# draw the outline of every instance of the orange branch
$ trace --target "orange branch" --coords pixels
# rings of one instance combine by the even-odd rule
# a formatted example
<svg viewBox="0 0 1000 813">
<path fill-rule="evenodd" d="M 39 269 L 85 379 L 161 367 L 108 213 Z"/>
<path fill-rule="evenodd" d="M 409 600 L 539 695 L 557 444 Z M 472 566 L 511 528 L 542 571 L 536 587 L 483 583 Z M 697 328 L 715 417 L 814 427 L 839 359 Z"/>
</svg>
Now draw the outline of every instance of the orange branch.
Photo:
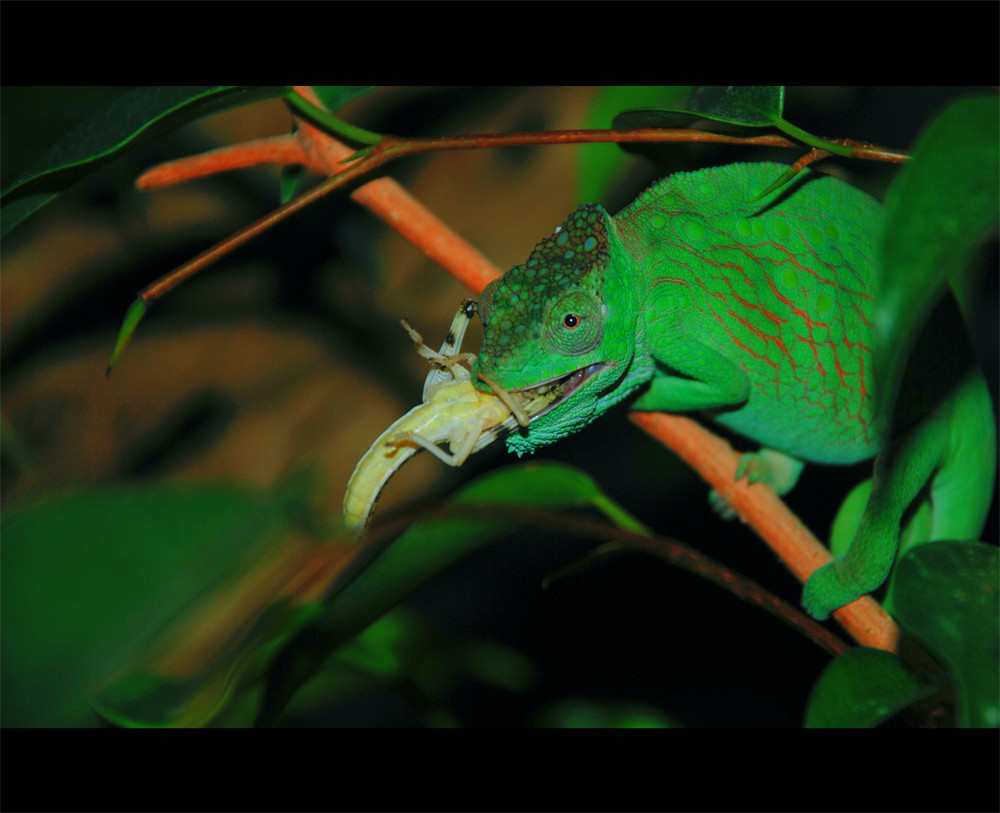
<svg viewBox="0 0 1000 813">
<path fill-rule="evenodd" d="M 635 424 L 667 446 L 698 472 L 705 481 L 720 493 L 771 549 L 802 584 L 816 569 L 832 560 L 831 554 L 809 531 L 770 488 L 735 480 L 735 472 L 739 457 L 726 442 L 695 421 L 684 416 L 650 412 L 633 412 L 630 417 Z M 889 615 L 872 599 L 866 596 L 835 612 L 833 616 L 857 642 L 865 646 L 893 651 L 898 648 L 899 631 Z"/>
<path fill-rule="evenodd" d="M 200 154 L 159 164 L 140 175 L 135 182 L 136 189 L 145 190 L 165 186 L 212 175 L 221 172 L 247 168 L 267 163 L 292 164 L 305 164 L 307 159 L 301 143 L 293 133 L 227 146 Z"/>
<path fill-rule="evenodd" d="M 342 162 L 354 154 L 352 150 L 303 119 L 297 119 L 297 132 L 293 135 L 263 139 L 165 163 L 145 172 L 136 180 L 136 186 L 144 190 L 206 176 L 217 172 L 269 163 L 299 164 L 319 173 L 336 176 L 339 186 L 372 168 L 373 163 L 346 165 Z M 473 290 L 479 291 L 501 272 L 470 244 L 463 239 L 391 178 L 379 178 L 366 183 L 350 193 L 350 197 L 370 210 L 436 262 Z M 297 197 L 222 241 L 148 286 L 140 294 L 140 298 L 151 303 L 183 281 L 292 213 L 310 204 L 333 188 L 329 180 Z"/>
<path fill-rule="evenodd" d="M 490 261 L 456 233 L 398 183 L 390 178 L 381 178 L 366 183 L 350 194 L 353 199 L 366 207 L 473 291 L 478 292 L 501 273 Z M 355 152 L 304 120 L 298 120 L 299 133 L 310 145 L 306 150 L 317 164 L 325 166 L 330 174 L 343 170 L 345 160 Z"/>
</svg>

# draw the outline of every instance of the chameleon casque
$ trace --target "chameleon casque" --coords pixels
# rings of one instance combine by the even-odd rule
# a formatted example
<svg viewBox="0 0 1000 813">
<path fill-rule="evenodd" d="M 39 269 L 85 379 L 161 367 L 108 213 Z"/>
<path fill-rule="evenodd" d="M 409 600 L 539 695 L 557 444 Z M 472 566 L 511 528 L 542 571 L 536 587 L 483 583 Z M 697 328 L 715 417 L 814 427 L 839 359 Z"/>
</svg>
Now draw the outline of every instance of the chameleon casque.
<svg viewBox="0 0 1000 813">
<path fill-rule="evenodd" d="M 599 205 L 581 205 L 552 236 L 541 241 L 523 265 L 515 266 L 485 289 L 479 304 L 485 337 L 471 372 L 477 387 L 488 392 L 480 373 L 503 388 L 526 396 L 538 385 L 559 383 L 563 396 L 507 438 L 508 449 L 521 455 L 577 432 L 626 397 L 635 410 L 697 411 L 764 447 L 742 456 L 737 476 L 768 483 L 780 494 L 792 489 L 805 462 L 849 465 L 877 455 L 870 497 L 859 519 L 847 520 L 847 550 L 811 576 L 803 592 L 803 607 L 818 619 L 882 585 L 899 549 L 900 529 L 918 502 L 926 507 L 916 541 L 978 538 L 991 502 L 995 467 L 995 428 L 990 396 L 965 340 L 962 321 L 949 296 L 913 351 L 892 422 L 876 418 L 872 319 L 876 281 L 875 254 L 882 207 L 871 196 L 836 179 L 806 170 L 783 188 L 748 204 L 786 168 L 775 163 L 732 165 L 672 175 L 654 184 L 613 218 Z"/>
</svg>

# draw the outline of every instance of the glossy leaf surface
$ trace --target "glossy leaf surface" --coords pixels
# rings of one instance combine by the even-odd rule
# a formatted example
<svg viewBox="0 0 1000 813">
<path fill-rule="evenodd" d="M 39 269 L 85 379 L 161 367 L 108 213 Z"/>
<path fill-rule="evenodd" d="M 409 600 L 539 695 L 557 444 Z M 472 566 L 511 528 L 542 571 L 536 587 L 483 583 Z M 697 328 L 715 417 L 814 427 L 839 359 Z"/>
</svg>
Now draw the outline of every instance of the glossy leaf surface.
<svg viewBox="0 0 1000 813">
<path fill-rule="evenodd" d="M 66 188 L 124 152 L 198 117 L 286 92 L 283 87 L 258 87 L 224 86 L 202 87 L 140 87 L 126 93 L 70 131 L 51 148 L 40 164 L 9 185 L 0 195 L 3 206 L 3 235 L 7 233 Z"/>
<path fill-rule="evenodd" d="M 926 695 L 928 691 L 894 654 L 882 650 L 859 648 L 845 653 L 833 661 L 824 671 L 812 692 L 806 714 L 805 724 L 806 728 L 861 728 L 874 726 Z"/>
<path fill-rule="evenodd" d="M 876 348 L 876 380 L 883 383 L 878 396 L 887 409 L 894 399 L 909 351 L 936 302 L 942 297 L 951 276 L 962 277 L 969 253 L 1000 219 L 1000 101 L 995 95 L 969 97 L 957 100 L 930 122 L 913 148 L 911 161 L 903 167 L 887 193 L 882 237 L 877 254 L 881 274 L 875 314 Z"/>
<path fill-rule="evenodd" d="M 959 708 L 960 722 L 963 726 L 995 728 L 1000 723 L 1000 690 L 997 683 L 1000 672 L 1000 570 L 1000 554 L 995 547 L 978 542 L 957 542 L 941 541 L 915 547 L 901 558 L 893 577 L 894 602 L 899 623 L 945 661 L 951 669 L 960 688 Z"/>
</svg>

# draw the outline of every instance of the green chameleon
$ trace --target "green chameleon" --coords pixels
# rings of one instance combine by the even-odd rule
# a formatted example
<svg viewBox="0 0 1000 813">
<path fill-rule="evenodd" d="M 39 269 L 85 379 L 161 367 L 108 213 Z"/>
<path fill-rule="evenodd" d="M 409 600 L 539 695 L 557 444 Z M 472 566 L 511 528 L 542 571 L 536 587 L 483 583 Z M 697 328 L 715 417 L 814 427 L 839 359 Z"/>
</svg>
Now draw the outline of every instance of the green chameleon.
<svg viewBox="0 0 1000 813">
<path fill-rule="evenodd" d="M 793 487 L 805 462 L 848 465 L 877 455 L 872 483 L 851 503 L 865 507 L 833 525 L 846 539 L 833 544 L 846 552 L 813 574 L 804 587 L 803 607 L 818 620 L 884 583 L 899 549 L 901 527 L 913 514 L 923 518 L 907 545 L 936 539 L 977 539 L 991 504 L 996 451 L 992 406 L 983 376 L 972 361 L 961 319 L 948 296 L 913 351 L 892 422 L 877 417 L 873 368 L 874 255 L 882 208 L 872 197 L 831 177 L 805 170 L 790 184 L 752 204 L 745 202 L 783 172 L 784 165 L 738 164 L 669 176 L 653 185 L 613 218 L 599 205 L 581 205 L 552 236 L 541 241 L 526 260 L 486 287 L 479 304 L 485 338 L 472 370 L 510 391 L 527 391 L 558 382 L 564 394 L 525 429 L 508 436 L 507 447 L 520 455 L 577 432 L 626 397 L 634 410 L 696 411 L 763 446 L 760 451 L 743 455 L 736 477 L 769 484 L 781 495 Z"/>
</svg>

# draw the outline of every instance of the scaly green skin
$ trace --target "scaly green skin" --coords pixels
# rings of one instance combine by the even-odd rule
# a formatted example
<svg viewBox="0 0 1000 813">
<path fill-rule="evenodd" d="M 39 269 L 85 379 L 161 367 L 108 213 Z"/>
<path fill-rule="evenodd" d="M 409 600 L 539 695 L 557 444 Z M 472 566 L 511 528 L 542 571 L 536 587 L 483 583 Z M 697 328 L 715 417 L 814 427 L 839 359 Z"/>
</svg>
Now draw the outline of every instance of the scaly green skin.
<svg viewBox="0 0 1000 813">
<path fill-rule="evenodd" d="M 485 329 L 482 347 L 473 367 L 509 390 L 524 389 L 582 370 L 589 375 L 574 391 L 507 441 L 509 449 L 522 455 L 579 430 L 624 398 L 635 395 L 632 409 L 699 412 L 774 451 L 744 455 L 737 475 L 769 483 L 781 494 L 793 487 L 803 461 L 843 465 L 879 455 L 872 497 L 861 517 L 843 523 L 854 535 L 847 552 L 809 578 L 802 600 L 817 619 L 882 585 L 896 556 L 902 515 L 928 482 L 934 511 L 933 527 L 923 540 L 978 537 L 990 504 L 995 456 L 992 409 L 981 374 L 969 366 L 965 350 L 926 349 L 927 365 L 942 364 L 953 373 L 955 388 L 943 387 L 940 376 L 915 369 L 899 400 L 905 414 L 890 429 L 876 418 L 872 374 L 872 327 L 875 246 L 881 207 L 869 196 L 835 179 L 804 171 L 788 186 L 753 204 L 745 203 L 785 169 L 777 164 L 739 164 L 672 176 L 657 183 L 614 218 L 598 205 L 581 206 L 553 236 L 540 242 L 527 260 L 487 287 L 478 305 Z"/>
</svg>

